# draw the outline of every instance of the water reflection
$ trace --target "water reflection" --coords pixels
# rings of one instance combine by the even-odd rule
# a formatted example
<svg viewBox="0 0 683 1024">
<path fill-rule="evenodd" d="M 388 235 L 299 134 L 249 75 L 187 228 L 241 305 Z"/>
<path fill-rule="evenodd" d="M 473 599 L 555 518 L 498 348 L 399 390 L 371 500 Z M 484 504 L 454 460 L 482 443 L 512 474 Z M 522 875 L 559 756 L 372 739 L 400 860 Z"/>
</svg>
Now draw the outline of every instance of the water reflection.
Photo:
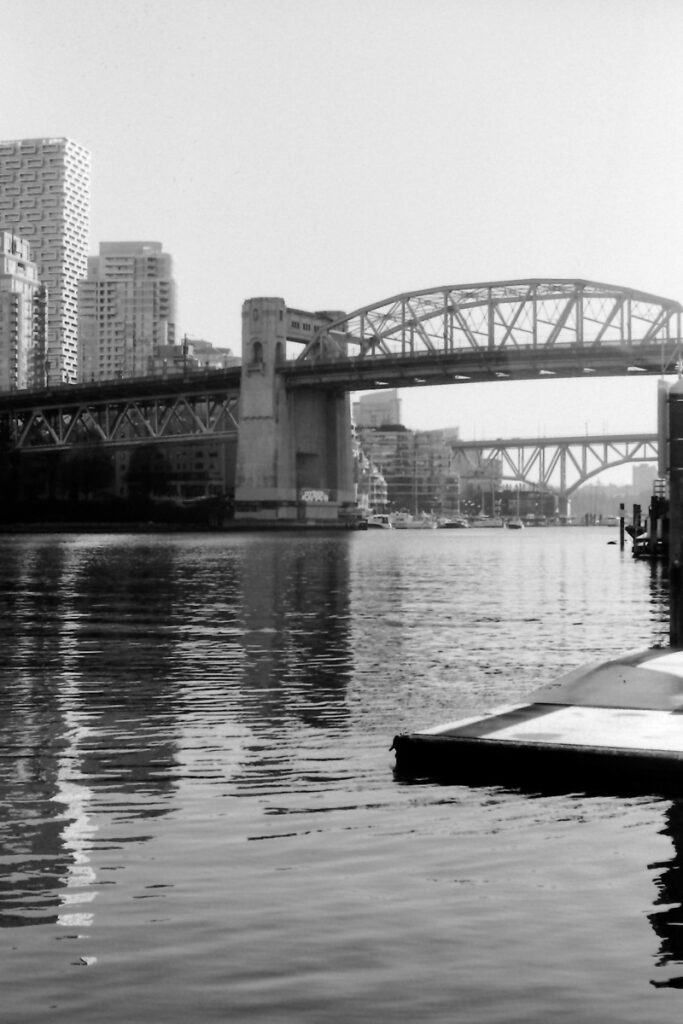
<svg viewBox="0 0 683 1024">
<path fill-rule="evenodd" d="M 174 807 L 178 785 L 194 778 L 231 779 L 236 792 L 281 785 L 293 772 L 315 778 L 326 772 L 324 747 L 300 759 L 298 733 L 343 728 L 348 716 L 346 690 L 351 666 L 348 544 L 320 536 L 294 542 L 224 544 L 204 540 L 182 543 L 161 539 L 46 537 L 8 544 L 0 572 L 0 597 L 6 630 L 0 646 L 5 669 L 0 680 L 0 783 L 4 797 L 4 853 L 11 856 L 12 873 L 5 876 L 0 914 L 2 924 L 58 922 L 77 926 L 91 923 L 98 880 L 91 853 L 96 838 L 98 849 L 117 849 L 135 821 L 164 816 Z"/>
<path fill-rule="evenodd" d="M 168 615 L 170 560 L 155 550 L 129 550 L 119 544 L 47 537 L 6 548 L 1 570 L 2 615 L 5 626 L 0 683 L 0 781 L 3 794 L 3 851 L 9 872 L 5 877 L 0 908 L 0 926 L 52 922 L 70 926 L 89 926 L 98 882 L 91 855 L 98 817 L 110 793 L 131 795 L 125 812 L 129 819 L 167 814 L 174 786 L 178 733 L 168 659 L 171 652 L 153 631 L 155 643 L 150 643 L 149 620 Z"/>
<path fill-rule="evenodd" d="M 674 855 L 670 860 L 650 865 L 650 868 L 658 873 L 655 880 L 658 893 L 655 903 L 656 910 L 648 916 L 660 944 L 659 951 L 656 963 L 659 968 L 674 964 L 679 968 L 683 965 L 683 800 L 675 800 L 666 811 L 664 828 L 661 833 L 671 838 L 674 849 Z M 668 987 L 683 988 L 683 976 L 675 976 L 665 980 L 652 982 L 658 987 Z"/>
<path fill-rule="evenodd" d="M 244 667 L 239 687 L 234 692 L 234 714 L 250 729 L 251 739 L 245 751 L 245 761 L 234 783 L 250 792 L 255 787 L 280 787 L 293 770 L 312 778 L 325 772 L 324 738 L 315 759 L 299 765 L 299 751 L 307 744 L 297 737 L 301 731 L 342 729 L 349 718 L 346 696 L 351 667 L 349 588 L 349 552 L 347 543 L 318 537 L 305 542 L 273 544 L 252 548 L 242 564 L 243 628 Z"/>
<path fill-rule="evenodd" d="M 624 824 L 622 804 L 584 801 L 576 819 L 552 818 L 550 797 L 525 814 L 517 793 L 503 799 L 463 787 L 447 803 L 433 785 L 396 786 L 390 740 L 399 728 L 426 725 L 511 701 L 582 662 L 659 641 L 665 636 L 666 587 L 658 568 L 637 564 L 605 545 L 605 536 L 566 530 L 477 537 L 473 531 L 428 531 L 421 537 L 387 535 L 0 538 L 0 820 L 0 926 L 45 925 L 24 931 L 48 986 L 64 971 L 62 938 L 85 934 L 83 953 L 103 967 L 87 976 L 90 994 L 68 1019 L 124 1020 L 117 985 L 133 978 L 135 1000 L 168 995 L 167 1007 L 146 1005 L 147 1019 L 172 1024 L 187 1019 L 189 999 L 207 1000 L 210 1019 L 272 1019 L 284 1004 L 291 1020 L 324 1019 L 338 993 L 378 996 L 381 1011 L 410 1006 L 419 988 L 452 1009 L 458 985 L 477 999 L 491 984 L 519 999 L 528 1020 L 547 1020 L 528 1003 L 528 972 L 517 972 L 509 928 L 557 951 L 557 975 L 538 982 L 549 993 L 572 959 L 578 934 L 599 935 L 604 923 L 582 885 L 587 878 L 595 893 L 608 892 L 615 866 L 593 850 L 623 842 L 636 869 L 623 882 L 619 923 L 636 918 L 651 952 L 654 934 L 638 908 L 662 813 L 631 811 Z M 658 903 L 647 906 L 659 946 L 662 975 L 680 961 L 682 809 L 674 804 L 668 822 L 676 856 L 658 865 Z M 567 889 L 566 876 L 579 880 L 567 899 L 575 932 L 557 935 Z M 473 954 L 466 970 L 453 968 L 456 933 Z M 163 916 L 139 899 L 151 889 L 163 900 Z M 587 843 L 582 819 L 597 823 Z M 580 872 L 564 871 L 578 857 Z"/>
</svg>

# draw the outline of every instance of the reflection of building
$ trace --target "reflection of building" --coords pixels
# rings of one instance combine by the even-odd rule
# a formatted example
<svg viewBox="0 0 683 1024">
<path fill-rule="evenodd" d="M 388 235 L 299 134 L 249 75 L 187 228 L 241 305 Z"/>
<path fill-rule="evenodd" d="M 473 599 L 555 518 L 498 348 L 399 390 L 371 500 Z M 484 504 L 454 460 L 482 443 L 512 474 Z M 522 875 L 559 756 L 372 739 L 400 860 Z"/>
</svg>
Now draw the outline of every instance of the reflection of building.
<svg viewBox="0 0 683 1024">
<path fill-rule="evenodd" d="M 37 138 L 0 143 L 0 227 L 15 232 L 28 241 L 41 283 L 47 290 L 47 351 L 44 355 L 48 383 L 76 382 L 78 367 L 78 282 L 85 275 L 87 258 L 90 194 L 90 154 L 80 146 L 65 138 Z"/>
<path fill-rule="evenodd" d="M 79 291 L 80 312 L 79 316 L 81 379 L 85 381 L 144 375 L 153 371 L 160 350 L 175 344 L 176 320 L 176 300 L 171 256 L 163 252 L 160 242 L 105 242 L 100 244 L 99 255 L 88 259 L 87 279 L 80 282 Z"/>
<path fill-rule="evenodd" d="M 43 382 L 45 347 L 45 291 L 39 282 L 36 264 L 32 261 L 28 242 L 7 231 L 0 231 L 0 390 L 12 390 L 18 388 L 39 387 Z"/>
</svg>

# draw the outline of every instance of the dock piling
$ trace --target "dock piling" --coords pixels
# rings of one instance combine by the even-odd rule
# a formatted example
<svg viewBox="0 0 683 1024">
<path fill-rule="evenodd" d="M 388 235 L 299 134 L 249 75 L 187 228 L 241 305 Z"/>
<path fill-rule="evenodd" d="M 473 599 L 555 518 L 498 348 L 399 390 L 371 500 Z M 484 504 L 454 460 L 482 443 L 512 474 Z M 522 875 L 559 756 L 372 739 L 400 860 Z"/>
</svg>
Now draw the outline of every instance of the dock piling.
<svg viewBox="0 0 683 1024">
<path fill-rule="evenodd" d="M 683 450 L 683 380 L 680 379 L 670 387 L 668 394 L 668 444 L 669 508 L 669 580 L 670 602 L 670 643 L 673 648 L 683 645 Z"/>
</svg>

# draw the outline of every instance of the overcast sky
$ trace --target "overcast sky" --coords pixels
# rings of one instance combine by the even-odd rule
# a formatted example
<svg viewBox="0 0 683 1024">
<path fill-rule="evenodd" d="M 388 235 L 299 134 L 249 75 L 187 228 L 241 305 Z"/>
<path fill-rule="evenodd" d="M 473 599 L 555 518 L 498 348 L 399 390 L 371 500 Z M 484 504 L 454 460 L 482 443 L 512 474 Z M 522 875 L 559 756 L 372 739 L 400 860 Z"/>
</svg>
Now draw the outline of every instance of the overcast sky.
<svg viewBox="0 0 683 1024">
<path fill-rule="evenodd" d="M 353 310 L 397 293 L 441 285 L 533 277 L 583 277 L 683 300 L 683 0 L 2 0 L 3 91 L 0 138 L 64 135 L 89 148 L 93 158 L 91 251 L 103 240 L 157 239 L 174 258 L 180 301 L 180 331 L 240 351 L 241 303 L 250 296 L 277 295 L 296 308 Z M 404 421 L 413 428 L 459 425 L 463 437 L 655 430 L 656 380 L 628 380 L 472 385 L 404 391 Z"/>
</svg>

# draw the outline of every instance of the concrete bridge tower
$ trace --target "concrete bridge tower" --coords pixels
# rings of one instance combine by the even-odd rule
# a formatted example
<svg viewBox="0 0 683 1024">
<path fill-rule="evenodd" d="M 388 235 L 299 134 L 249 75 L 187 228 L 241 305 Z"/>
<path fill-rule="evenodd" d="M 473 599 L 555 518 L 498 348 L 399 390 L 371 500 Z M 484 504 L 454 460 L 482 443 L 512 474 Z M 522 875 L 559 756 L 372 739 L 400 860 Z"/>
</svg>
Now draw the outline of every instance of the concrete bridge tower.
<svg viewBox="0 0 683 1024">
<path fill-rule="evenodd" d="M 242 315 L 242 364 L 235 506 L 235 519 L 280 523 L 300 523 L 335 526 L 344 521 L 344 512 L 355 504 L 350 417 L 350 397 L 347 393 L 320 387 L 286 388 L 285 378 L 278 370 L 285 360 L 288 325 L 288 310 L 282 298 L 255 298 L 244 301 Z"/>
</svg>

